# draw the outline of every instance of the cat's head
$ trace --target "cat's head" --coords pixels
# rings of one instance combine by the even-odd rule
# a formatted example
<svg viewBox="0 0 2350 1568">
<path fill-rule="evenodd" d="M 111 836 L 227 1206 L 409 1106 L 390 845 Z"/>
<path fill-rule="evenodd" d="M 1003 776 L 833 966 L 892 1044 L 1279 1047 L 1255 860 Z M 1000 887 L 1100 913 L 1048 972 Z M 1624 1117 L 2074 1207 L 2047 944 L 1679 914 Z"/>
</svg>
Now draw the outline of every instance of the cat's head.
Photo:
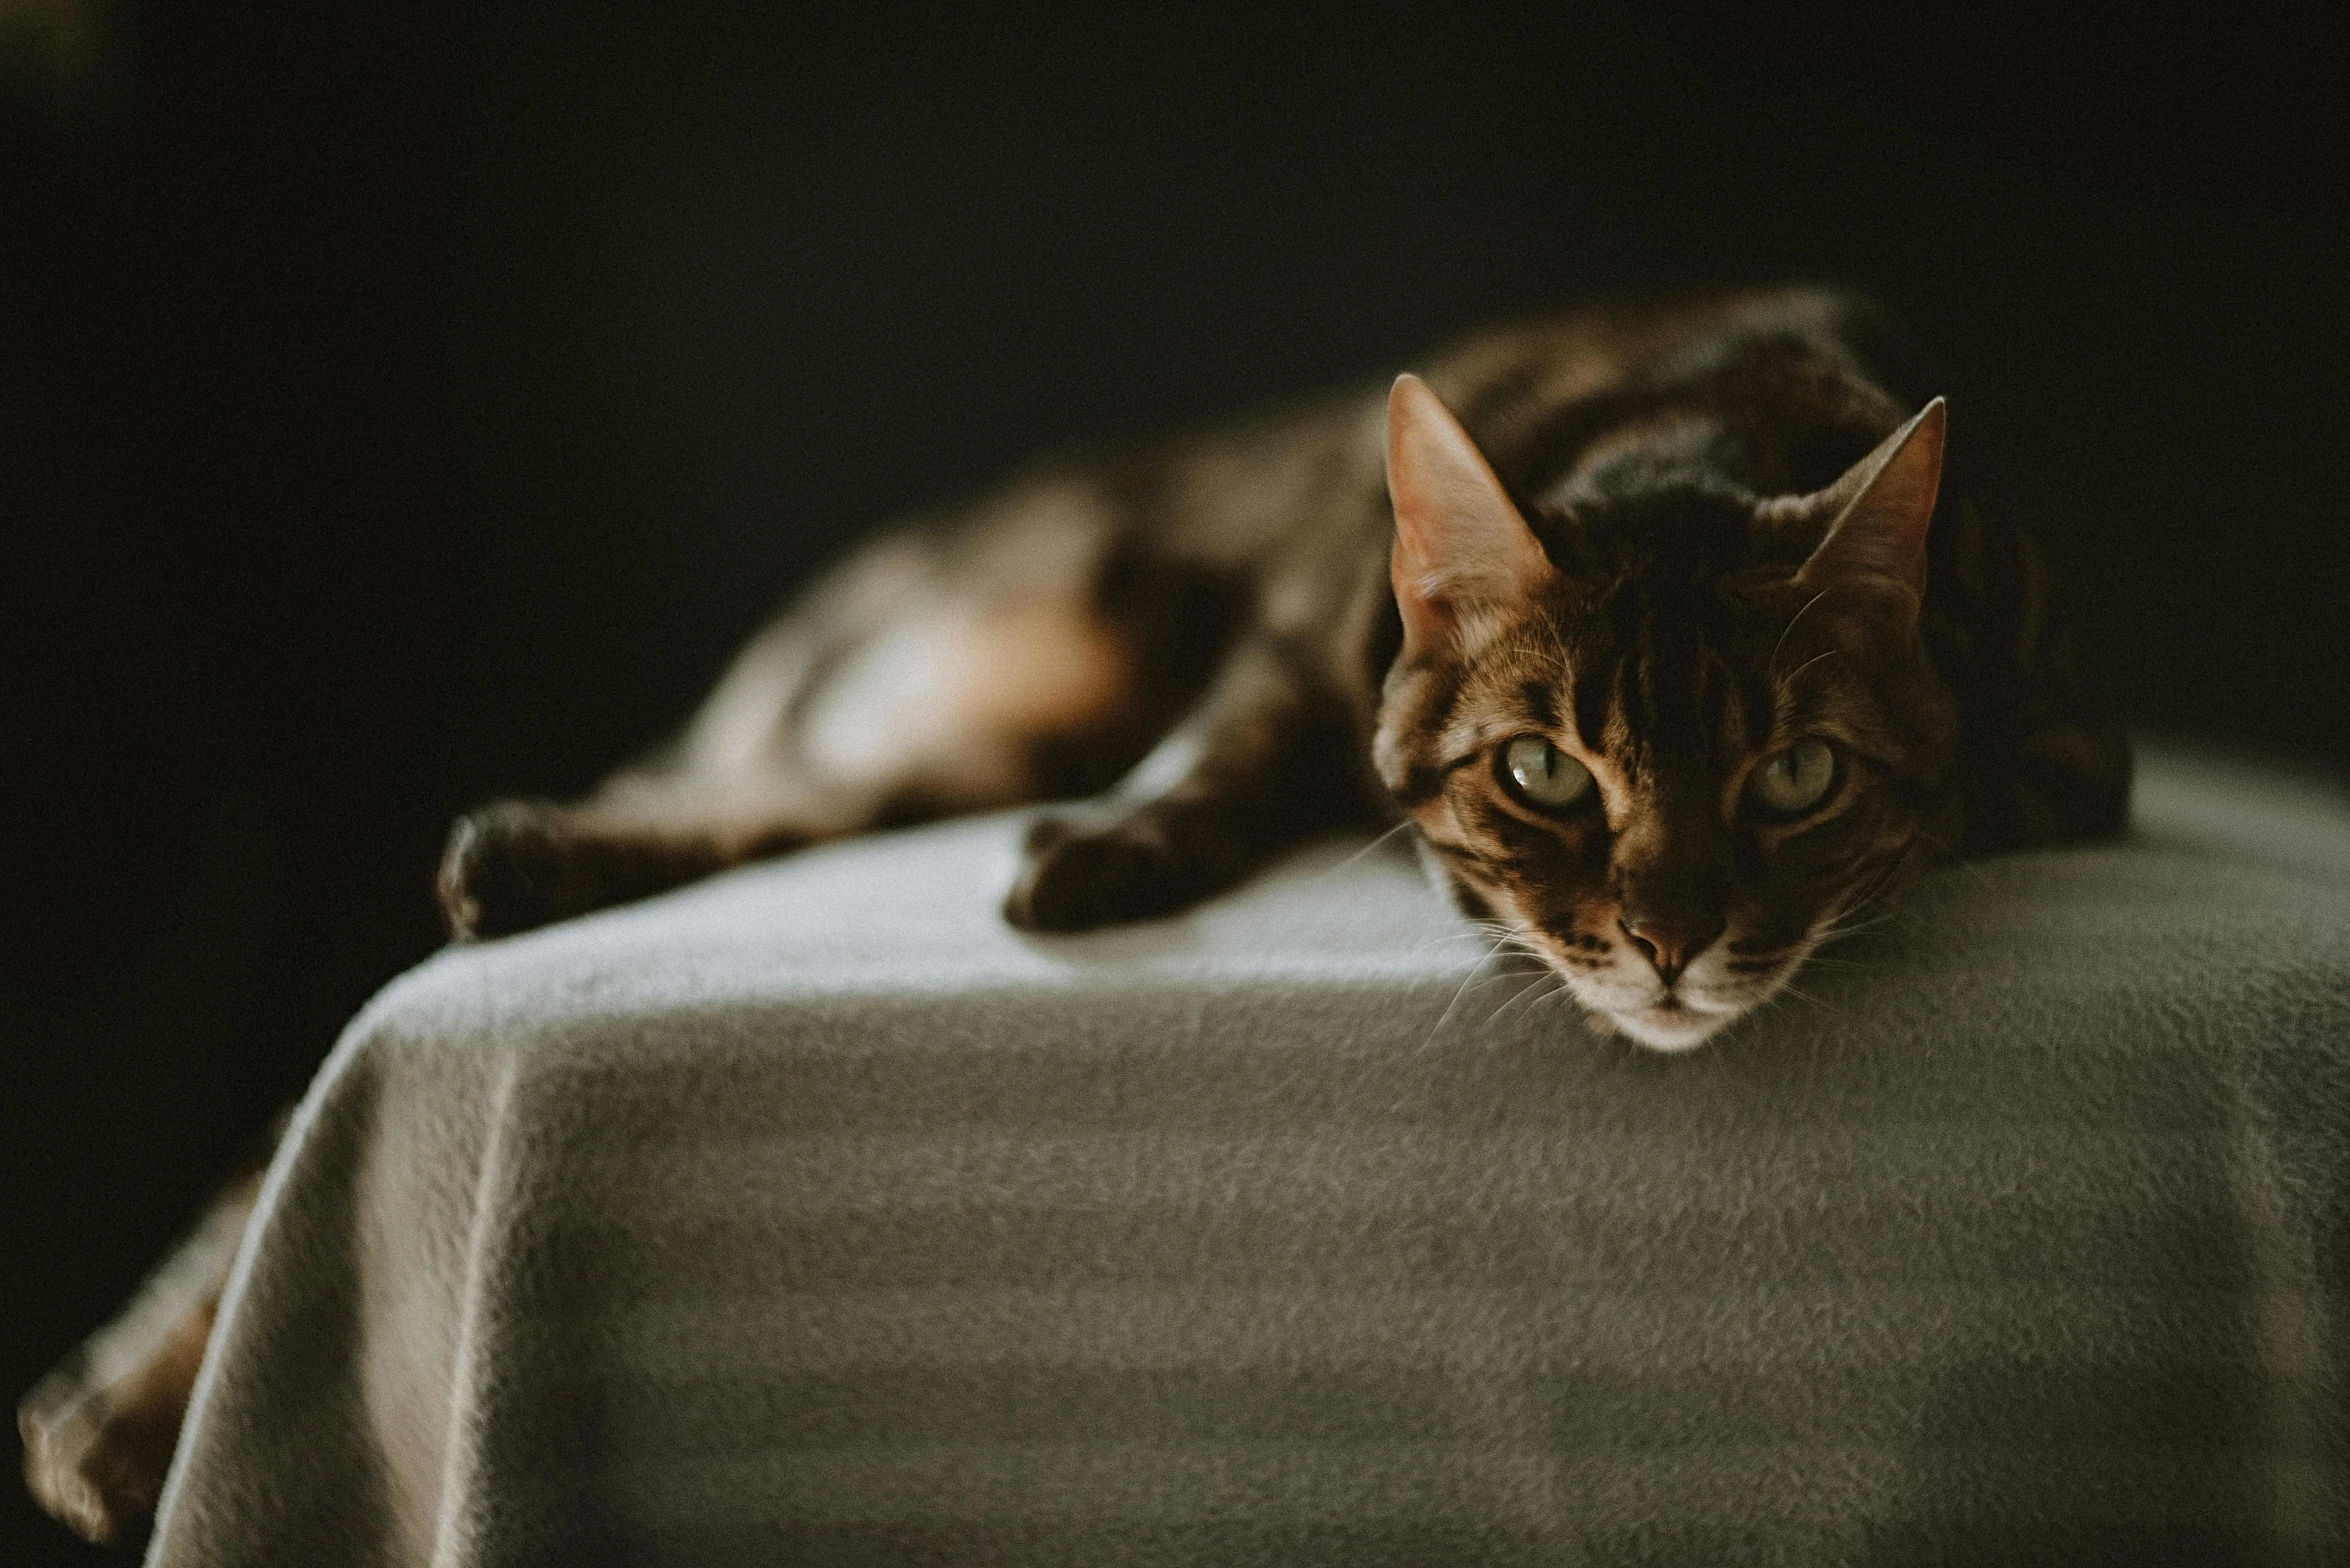
<svg viewBox="0 0 2350 1568">
<path fill-rule="evenodd" d="M 1762 499 L 1688 470 L 1543 506 L 1532 529 L 1467 433 L 1425 384 L 1405 376 L 1389 399 L 1389 483 L 1397 524 L 1391 572 L 1405 640 L 1385 683 L 1373 753 L 1380 779 L 1418 825 L 1427 859 L 1469 912 L 1496 922 L 1554 967 L 1594 1021 L 1659 1050 L 1689 1049 L 1778 992 L 1818 943 L 1863 915 L 1929 859 L 1949 797 L 1957 714 L 1920 637 L 1926 533 L 1940 479 L 1945 410 L 1938 399 L 1823 491 Z"/>
</svg>

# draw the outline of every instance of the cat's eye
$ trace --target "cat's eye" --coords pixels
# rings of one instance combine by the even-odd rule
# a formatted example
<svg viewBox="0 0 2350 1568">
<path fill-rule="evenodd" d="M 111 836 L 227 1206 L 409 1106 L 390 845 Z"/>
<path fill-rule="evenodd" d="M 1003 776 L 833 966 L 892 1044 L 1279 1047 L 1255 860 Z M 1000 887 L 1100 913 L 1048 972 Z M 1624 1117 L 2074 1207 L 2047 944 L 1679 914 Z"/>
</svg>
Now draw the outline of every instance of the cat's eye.
<svg viewBox="0 0 2350 1568">
<path fill-rule="evenodd" d="M 1515 738 L 1506 744 L 1500 757 L 1502 778 L 1523 801 L 1543 811 L 1559 811 L 1580 805 L 1594 794 L 1594 778 L 1585 766 L 1542 737 L 1529 735 Z"/>
<path fill-rule="evenodd" d="M 1789 816 L 1810 810 L 1827 797 L 1837 780 L 1838 768 L 1835 751 L 1825 741 L 1805 738 L 1766 759 L 1749 777 L 1745 789 L 1752 802 L 1770 815 Z"/>
</svg>

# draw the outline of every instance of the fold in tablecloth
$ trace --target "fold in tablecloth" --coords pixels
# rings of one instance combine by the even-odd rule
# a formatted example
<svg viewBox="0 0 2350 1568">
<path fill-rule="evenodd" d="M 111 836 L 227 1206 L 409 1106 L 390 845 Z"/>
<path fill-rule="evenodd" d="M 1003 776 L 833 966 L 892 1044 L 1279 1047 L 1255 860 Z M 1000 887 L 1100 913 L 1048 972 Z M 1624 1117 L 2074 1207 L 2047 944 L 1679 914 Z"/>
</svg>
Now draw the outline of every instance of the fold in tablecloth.
<svg viewBox="0 0 2350 1568">
<path fill-rule="evenodd" d="M 1562 999 L 1507 972 L 1391 850 L 1326 845 L 1188 918 L 1083 939 L 1027 939 L 995 919 L 1018 823 L 999 817 L 844 844 L 522 938 L 441 955 L 385 990 L 334 1051 L 274 1168 L 206 1367 L 151 1551 L 155 1564 L 1181 1564 L 2346 1561 L 2345 1257 L 2350 1248 L 2350 811 L 2327 789 L 2204 757 L 2150 759 L 2130 841 L 1948 868 L 1762 1015 L 1682 1059 L 1591 1037 Z"/>
</svg>

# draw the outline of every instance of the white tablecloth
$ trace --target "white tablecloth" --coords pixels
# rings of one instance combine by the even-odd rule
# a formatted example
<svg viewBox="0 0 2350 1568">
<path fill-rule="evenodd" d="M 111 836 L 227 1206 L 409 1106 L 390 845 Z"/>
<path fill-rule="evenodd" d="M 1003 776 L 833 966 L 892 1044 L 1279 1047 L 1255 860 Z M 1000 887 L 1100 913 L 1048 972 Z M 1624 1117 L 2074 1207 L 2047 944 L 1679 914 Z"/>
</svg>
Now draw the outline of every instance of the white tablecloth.
<svg viewBox="0 0 2350 1568">
<path fill-rule="evenodd" d="M 1948 868 L 1774 1007 L 1694 1055 L 1670 1059 L 1589 1035 L 1562 1001 L 1503 972 L 1392 850 L 1326 845 L 1188 918 L 1080 939 L 1025 938 L 996 920 L 1018 822 L 1003 816 L 841 845 L 500 944 L 445 952 L 385 990 L 333 1051 L 274 1168 L 216 1333 L 151 1550 L 154 1564 L 1177 1564 L 2345 1561 L 2350 1545 L 2345 1258 L 2350 1255 L 2350 809 L 2327 789 L 2208 758 L 2150 760 L 2129 842 Z"/>
</svg>

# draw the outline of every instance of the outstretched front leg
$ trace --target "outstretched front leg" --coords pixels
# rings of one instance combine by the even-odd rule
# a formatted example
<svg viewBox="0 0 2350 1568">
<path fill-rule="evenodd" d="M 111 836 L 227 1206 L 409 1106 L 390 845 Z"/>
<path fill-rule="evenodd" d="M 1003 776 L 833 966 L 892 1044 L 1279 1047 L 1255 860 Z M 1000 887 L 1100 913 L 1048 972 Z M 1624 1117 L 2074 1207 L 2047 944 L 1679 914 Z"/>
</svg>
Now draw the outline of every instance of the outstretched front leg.
<svg viewBox="0 0 2350 1568">
<path fill-rule="evenodd" d="M 747 647 L 675 746 L 576 803 L 505 800 L 458 821 L 439 872 L 439 895 L 458 939 L 497 937 L 666 890 L 756 857 L 889 824 L 1006 807 L 1057 791 L 1098 789 L 1138 753 L 1153 715 L 1150 638 L 1104 613 L 1092 588 L 1093 547 L 1062 549 L 1051 573 L 1018 575 L 1002 564 L 942 563 L 936 545 L 915 538 L 862 555 Z M 1053 552 L 1016 529 L 994 539 L 1000 553 Z M 967 588 L 958 577 L 993 575 L 992 586 Z"/>
<path fill-rule="evenodd" d="M 1368 819 L 1372 797 L 1352 757 L 1362 749 L 1342 704 L 1319 687 L 1290 651 L 1271 638 L 1257 637 L 1237 644 L 1202 702 L 1118 786 L 1093 804 L 1039 818 L 1028 834 L 1021 871 L 1004 903 L 1006 920 L 1027 930 L 1067 932 L 1166 915 L 1232 886 L 1282 851 L 1319 831 Z"/>
<path fill-rule="evenodd" d="M 540 800 L 502 800 L 469 812 L 454 824 L 436 879 L 436 891 L 452 936 L 464 942 L 499 937 L 668 890 L 749 859 L 795 847 L 809 836 L 789 815 L 696 818 L 690 798 L 668 820 Z"/>
</svg>

